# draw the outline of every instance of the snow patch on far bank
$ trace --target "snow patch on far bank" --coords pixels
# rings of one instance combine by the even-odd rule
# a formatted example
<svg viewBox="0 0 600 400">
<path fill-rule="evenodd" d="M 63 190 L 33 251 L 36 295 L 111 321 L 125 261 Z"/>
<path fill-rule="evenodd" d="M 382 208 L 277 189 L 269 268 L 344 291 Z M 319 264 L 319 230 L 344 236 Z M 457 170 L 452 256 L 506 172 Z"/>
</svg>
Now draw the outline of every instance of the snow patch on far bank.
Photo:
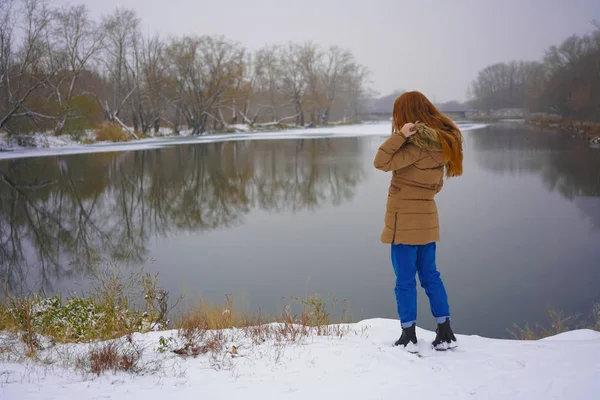
<svg viewBox="0 0 600 400">
<path fill-rule="evenodd" d="M 55 140 L 47 142 L 48 145 L 36 146 L 41 148 L 30 148 L 2 142 L 2 137 L 0 137 L 0 150 L 4 149 L 9 151 L 0 151 L 0 159 L 5 159 L 73 154 L 145 150 L 187 144 L 211 143 L 229 141 L 268 140 L 303 139 L 364 137 L 374 136 L 381 137 L 389 135 L 391 131 L 391 122 L 368 123 L 330 127 L 308 128 L 266 132 L 243 132 L 228 134 L 220 134 L 197 136 L 182 135 L 178 137 L 159 137 L 137 140 L 129 142 L 117 143 L 106 142 L 83 145 L 73 140 L 69 141 L 64 136 L 47 138 Z M 467 131 L 484 128 L 486 124 L 458 123 L 459 128 L 463 131 Z M 41 144 L 46 144 L 43 140 L 44 134 L 34 135 Z"/>
<path fill-rule="evenodd" d="M 48 134 L 37 133 L 32 135 L 18 137 L 9 137 L 4 133 L 0 133 L 0 151 L 6 151 L 21 150 L 39 148 L 49 148 L 72 147 L 82 145 L 70 135 L 55 136 Z"/>
</svg>

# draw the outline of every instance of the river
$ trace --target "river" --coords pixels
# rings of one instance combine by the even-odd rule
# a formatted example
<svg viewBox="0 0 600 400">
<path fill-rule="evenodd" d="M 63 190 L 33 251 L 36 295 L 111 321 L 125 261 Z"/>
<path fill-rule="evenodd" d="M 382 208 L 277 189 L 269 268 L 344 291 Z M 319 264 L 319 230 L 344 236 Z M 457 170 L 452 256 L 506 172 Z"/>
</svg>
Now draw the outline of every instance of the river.
<svg viewBox="0 0 600 400">
<path fill-rule="evenodd" d="M 189 300 L 200 296 L 218 302 L 229 292 L 253 310 L 276 312 L 288 299 L 318 294 L 327 299 L 347 300 L 352 318 L 397 318 L 393 291 L 394 277 L 389 258 L 389 247 L 379 242 L 389 175 L 372 168 L 374 154 L 390 124 L 383 123 L 336 129 L 345 137 L 330 135 L 261 137 L 260 141 L 238 136 L 235 141 L 173 142 L 125 151 L 49 155 L 0 159 L 0 274 L 3 293 L 60 292 L 85 291 L 98 264 L 110 264 L 131 272 L 143 266 L 146 271 L 159 274 L 159 282 L 175 297 L 184 293 Z M 480 129 L 465 129 L 464 176 L 447 181 L 437 200 L 440 216 L 441 240 L 438 246 L 438 265 L 448 290 L 455 331 L 462 333 L 505 338 L 513 324 L 545 322 L 547 307 L 586 318 L 600 298 L 600 150 L 590 148 L 576 138 L 515 123 L 500 123 Z M 435 328 L 423 290 L 419 291 L 419 326 L 430 329 Z"/>
</svg>

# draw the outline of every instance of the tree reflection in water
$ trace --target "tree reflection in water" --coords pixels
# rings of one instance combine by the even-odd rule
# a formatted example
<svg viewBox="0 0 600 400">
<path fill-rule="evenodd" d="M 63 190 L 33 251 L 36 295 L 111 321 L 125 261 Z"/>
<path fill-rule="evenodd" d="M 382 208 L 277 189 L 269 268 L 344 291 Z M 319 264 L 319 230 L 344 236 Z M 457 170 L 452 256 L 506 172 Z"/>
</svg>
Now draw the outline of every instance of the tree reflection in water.
<svg viewBox="0 0 600 400">
<path fill-rule="evenodd" d="M 151 239 L 183 233 L 223 229 L 243 223 L 243 218 L 252 208 L 278 212 L 291 212 L 317 208 L 325 204 L 339 205 L 353 197 L 356 188 L 364 176 L 360 139 L 230 142 L 180 146 L 157 150 L 116 153 L 101 153 L 61 157 L 46 157 L 0 161 L 0 275 L 2 279 L 2 291 L 13 293 L 27 293 L 33 290 L 51 292 L 59 280 L 90 274 L 101 258 L 136 264 L 144 261 L 149 253 L 148 245 Z"/>
<path fill-rule="evenodd" d="M 545 132 L 538 128 L 525 125 L 495 125 L 480 131 L 472 132 L 468 137 L 475 149 L 474 155 L 478 165 L 492 172 L 502 174 L 517 174 L 532 173 L 539 174 L 545 187 L 552 191 L 557 191 L 564 197 L 574 203 L 589 220 L 594 229 L 600 229 L 600 150 L 591 148 L 579 139 L 563 133 Z"/>
</svg>

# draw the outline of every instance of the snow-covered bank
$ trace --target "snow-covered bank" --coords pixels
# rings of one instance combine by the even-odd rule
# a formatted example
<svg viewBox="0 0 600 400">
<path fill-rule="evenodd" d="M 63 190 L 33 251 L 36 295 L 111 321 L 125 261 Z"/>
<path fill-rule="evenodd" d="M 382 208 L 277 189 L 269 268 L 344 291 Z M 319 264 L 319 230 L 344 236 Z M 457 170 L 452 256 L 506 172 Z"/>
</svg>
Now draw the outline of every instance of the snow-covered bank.
<svg viewBox="0 0 600 400">
<path fill-rule="evenodd" d="M 9 137 L 5 133 L 0 133 L 0 154 L 5 151 L 10 151 L 43 148 L 50 148 L 71 147 L 79 145 L 81 144 L 70 135 L 64 135 L 56 136 L 38 133 L 29 136 Z M 85 136 L 89 139 L 89 134 Z"/>
<path fill-rule="evenodd" d="M 375 319 L 352 325 L 355 334 L 349 334 L 341 339 L 329 337 L 311 337 L 301 344 L 289 344 L 282 347 L 270 341 L 257 345 L 247 341 L 237 342 L 239 357 L 226 356 L 220 361 L 227 364 L 229 368 L 214 370 L 214 362 L 205 357 L 182 359 L 171 353 L 157 352 L 159 336 L 173 335 L 175 332 L 156 332 L 133 336 L 148 347 L 147 358 L 162 361 L 162 371 L 139 376 L 122 373 L 108 373 L 99 377 L 87 376 L 66 369 L 28 364 L 8 363 L 0 364 L 0 399 L 125 399 L 134 396 L 143 400 L 174 399 L 183 400 L 200 398 L 213 399 L 339 399 L 352 400 L 409 398 L 426 399 L 442 398 L 459 399 L 597 399 L 600 392 L 600 333 L 587 330 L 574 331 L 539 341 L 492 340 L 476 336 L 457 336 L 461 347 L 448 353 L 429 350 L 428 345 L 435 333 L 419 330 L 421 355 L 413 355 L 391 345 L 399 333 L 399 321 Z M 81 351 L 87 345 L 76 345 L 74 351 Z"/>
<path fill-rule="evenodd" d="M 268 132 L 245 132 L 229 134 L 223 134 L 142 139 L 129 142 L 117 143 L 109 143 L 81 144 L 74 141 L 69 142 L 66 138 L 55 138 L 45 143 L 41 137 L 39 141 L 41 148 L 22 147 L 13 145 L 9 146 L 5 144 L 6 151 L 0 151 L 0 159 L 6 159 L 58 155 L 104 152 L 130 151 L 151 149 L 177 145 L 231 141 L 262 140 L 335 138 L 371 136 L 382 136 L 389 135 L 391 128 L 391 122 L 382 122 L 319 128 L 294 129 Z M 486 126 L 482 124 L 460 123 L 459 127 L 464 131 L 479 129 Z M 0 143 L 0 148 L 4 147 Z"/>
</svg>

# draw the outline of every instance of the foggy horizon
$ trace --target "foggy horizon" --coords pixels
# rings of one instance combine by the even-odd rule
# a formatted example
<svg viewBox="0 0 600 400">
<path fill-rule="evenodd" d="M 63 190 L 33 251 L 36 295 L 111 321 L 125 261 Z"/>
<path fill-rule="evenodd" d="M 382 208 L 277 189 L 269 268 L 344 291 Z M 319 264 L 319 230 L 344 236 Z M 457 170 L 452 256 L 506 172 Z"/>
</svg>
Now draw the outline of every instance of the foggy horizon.
<svg viewBox="0 0 600 400">
<path fill-rule="evenodd" d="M 85 4 L 94 20 L 113 12 L 117 7 L 134 9 L 141 21 L 143 34 L 159 33 L 163 37 L 183 35 L 222 35 L 254 51 L 266 45 L 312 41 L 322 46 L 337 45 L 352 51 L 358 61 L 371 69 L 370 86 L 381 97 L 399 89 L 421 91 L 435 102 L 466 101 L 468 85 L 482 68 L 494 63 L 516 60 L 539 61 L 549 46 L 558 44 L 572 34 L 584 34 L 592 30 L 591 20 L 600 18 L 600 9 L 594 0 L 578 0 L 574 2 L 533 0 L 486 1 L 462 0 L 454 2 L 374 0 L 368 3 L 350 0 L 342 4 L 331 0 L 282 2 L 274 0 L 258 0 L 251 2 L 237 0 L 206 5 L 189 0 L 165 2 L 161 0 L 105 0 L 100 2 L 90 0 L 50 1 L 54 6 Z"/>
</svg>

